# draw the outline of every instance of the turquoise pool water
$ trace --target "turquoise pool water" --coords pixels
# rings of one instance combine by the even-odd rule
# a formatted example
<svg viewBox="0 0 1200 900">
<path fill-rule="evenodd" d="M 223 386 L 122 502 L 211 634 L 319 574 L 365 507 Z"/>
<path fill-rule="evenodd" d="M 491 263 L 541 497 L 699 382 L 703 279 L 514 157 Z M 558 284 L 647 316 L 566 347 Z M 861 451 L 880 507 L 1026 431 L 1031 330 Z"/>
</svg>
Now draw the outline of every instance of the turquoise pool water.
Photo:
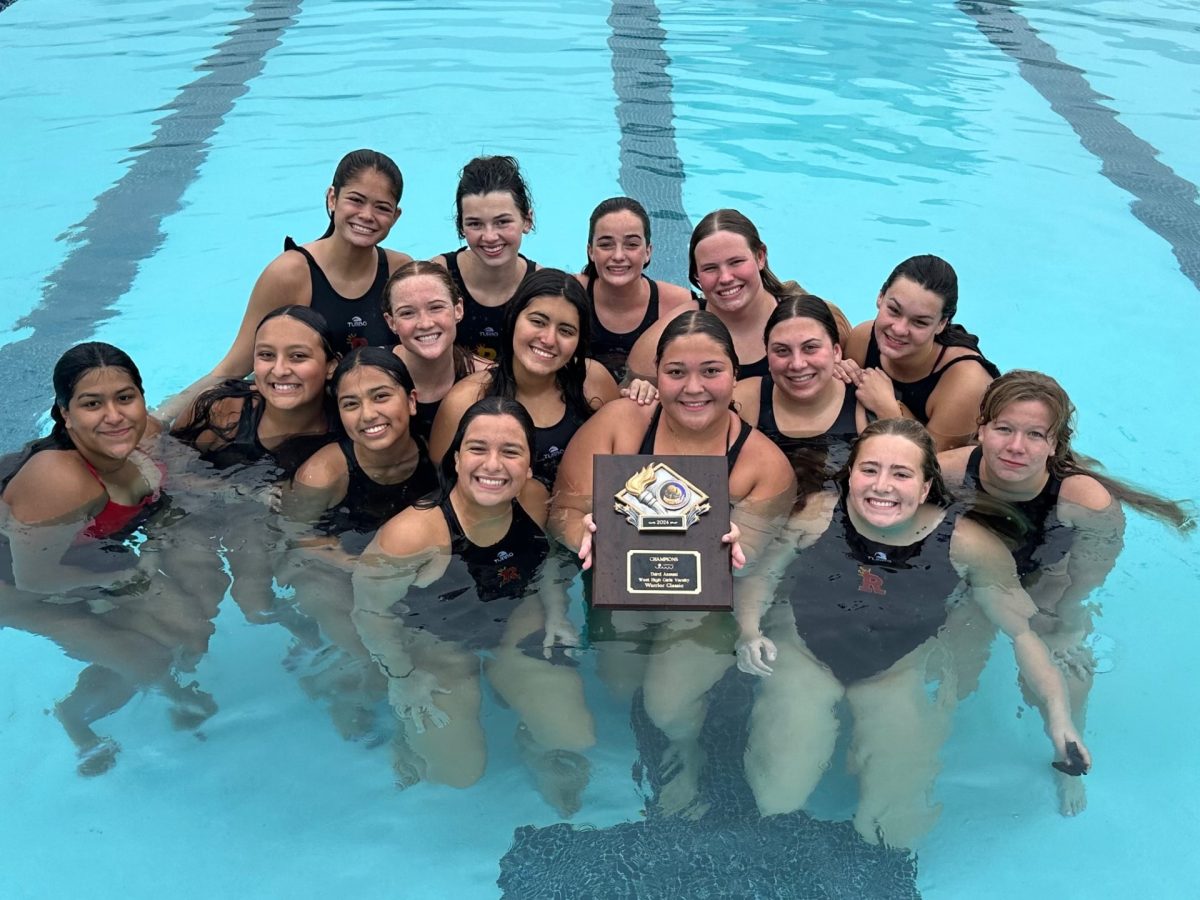
<svg viewBox="0 0 1200 900">
<path fill-rule="evenodd" d="M 282 2 L 184 4 L 20 0 L 0 12 L 0 107 L 6 259 L 0 274 L 0 390 L 6 398 L 0 451 L 27 441 L 49 401 L 49 368 L 65 344 L 92 336 L 121 345 L 141 364 L 152 400 L 170 394 L 210 366 L 234 328 L 253 280 L 287 233 L 306 239 L 323 227 L 321 196 L 336 159 L 353 146 L 379 147 L 399 162 L 406 176 L 403 216 L 388 244 L 423 258 L 456 245 L 451 214 L 457 168 L 482 151 L 518 155 L 534 189 L 537 229 L 525 249 L 543 264 L 581 265 L 588 214 L 598 200 L 627 190 L 661 210 L 655 265 L 662 278 L 682 271 L 677 237 L 712 207 L 736 205 L 760 227 L 775 271 L 840 304 L 855 322 L 869 317 L 878 284 L 898 260 L 934 251 L 955 263 L 963 287 L 959 315 L 1000 365 L 1041 367 L 1060 378 L 1080 408 L 1079 447 L 1121 474 L 1173 496 L 1197 495 L 1192 449 L 1200 438 L 1187 342 L 1200 324 L 1195 262 L 1200 249 L 1195 201 L 1200 137 L 1200 11 L 1185 2 L 993 3 L 552 3 Z M 285 666 L 290 639 L 283 629 L 251 626 L 227 603 L 196 677 L 221 706 L 199 734 L 171 729 L 162 697 L 142 696 L 101 724 L 124 747 L 118 766 L 98 780 L 76 777 L 73 749 L 46 709 L 69 691 L 81 666 L 44 639 L 8 628 L 0 632 L 1 895 L 14 897 L 311 895 L 498 897 L 499 863 L 519 826 L 553 824 L 554 814 L 533 791 L 510 743 L 514 714 L 485 699 L 492 755 L 486 780 L 468 792 L 425 786 L 394 792 L 388 752 L 343 741 Z M 1014 687 L 1011 653 L 995 652 L 978 691 L 960 707 L 936 792 L 945 813 L 918 856 L 916 882 L 924 897 L 1191 896 L 1197 881 L 1197 712 L 1193 635 L 1200 623 L 1197 545 L 1132 515 L 1124 554 L 1100 595 L 1097 648 L 1102 657 L 1086 733 L 1096 760 L 1086 813 L 1072 821 L 1057 816 L 1041 725 Z M 575 822 L 603 828 L 640 820 L 645 800 L 629 773 L 638 756 L 627 708 L 598 686 L 583 658 L 599 735 L 592 784 Z M 818 796 L 818 815 L 845 816 L 846 784 L 835 776 Z M 1024 72 L 1020 55 L 1043 61 Z"/>
</svg>

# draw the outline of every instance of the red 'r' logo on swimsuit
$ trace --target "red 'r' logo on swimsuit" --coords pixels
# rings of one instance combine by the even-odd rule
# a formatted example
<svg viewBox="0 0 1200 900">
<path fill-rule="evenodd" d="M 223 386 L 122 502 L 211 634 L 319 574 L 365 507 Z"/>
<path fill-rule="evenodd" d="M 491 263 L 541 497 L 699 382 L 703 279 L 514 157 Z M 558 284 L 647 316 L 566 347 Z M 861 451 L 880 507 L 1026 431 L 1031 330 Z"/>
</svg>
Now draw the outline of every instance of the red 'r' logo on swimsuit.
<svg viewBox="0 0 1200 900">
<path fill-rule="evenodd" d="M 885 595 L 884 583 L 883 579 L 880 575 L 873 573 L 870 567 L 863 566 L 859 566 L 858 570 L 861 580 L 857 591 L 870 593 L 878 595 Z"/>
</svg>

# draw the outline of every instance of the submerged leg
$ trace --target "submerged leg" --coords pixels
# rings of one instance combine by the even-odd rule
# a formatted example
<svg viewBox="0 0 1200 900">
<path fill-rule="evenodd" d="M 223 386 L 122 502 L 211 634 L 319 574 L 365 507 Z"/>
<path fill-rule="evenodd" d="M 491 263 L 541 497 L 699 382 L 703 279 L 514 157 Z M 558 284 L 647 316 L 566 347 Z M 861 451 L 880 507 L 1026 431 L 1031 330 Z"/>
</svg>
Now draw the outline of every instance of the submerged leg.
<svg viewBox="0 0 1200 900">
<path fill-rule="evenodd" d="M 854 732 L 850 755 L 851 767 L 859 775 L 860 799 L 854 822 L 856 830 L 869 842 L 881 842 L 889 846 L 911 848 L 932 827 L 940 814 L 940 806 L 932 806 L 930 798 L 936 776 L 940 769 L 939 752 L 949 732 L 957 688 L 951 675 L 939 684 L 933 697 L 927 695 L 923 661 L 925 648 L 920 648 L 883 676 L 848 687 L 847 696 L 854 718 Z"/>
<path fill-rule="evenodd" d="M 760 680 L 751 714 L 749 738 L 744 757 L 746 779 L 754 794 L 760 814 L 769 815 L 793 812 L 802 808 L 824 773 L 835 747 L 838 729 L 835 707 L 846 691 L 833 675 L 809 655 L 790 620 L 790 608 L 785 608 L 789 621 L 768 632 L 778 651 L 773 674 Z"/>
<path fill-rule="evenodd" d="M 644 688 L 645 709 L 651 720 L 667 737 L 670 743 L 663 757 L 663 769 L 658 802 L 661 813 L 699 819 L 707 812 L 708 805 L 699 801 L 699 777 L 706 760 L 698 741 L 707 710 L 706 694 L 733 663 L 734 624 L 731 616 L 719 614 L 674 613 L 666 622 L 659 641 L 649 659 Z"/>
<path fill-rule="evenodd" d="M 120 748 L 114 740 L 97 734 L 91 727 L 92 723 L 120 709 L 133 697 L 137 689 L 135 685 L 113 670 L 97 665 L 89 665 L 80 673 L 73 691 L 55 706 L 54 712 L 78 751 L 80 761 L 76 770 L 83 776 L 95 776 L 112 769 Z"/>
<path fill-rule="evenodd" d="M 419 733 L 410 722 L 403 722 L 407 745 L 424 760 L 424 775 L 429 781 L 461 788 L 470 786 L 482 777 L 486 764 L 485 735 L 479 719 L 481 700 L 478 658 L 454 645 L 431 637 L 417 640 L 410 651 L 416 668 L 432 673 L 449 693 L 434 695 L 434 702 L 449 718 L 447 724 L 440 728 L 427 723 L 425 730 Z M 397 758 L 397 772 L 402 762 Z"/>
</svg>

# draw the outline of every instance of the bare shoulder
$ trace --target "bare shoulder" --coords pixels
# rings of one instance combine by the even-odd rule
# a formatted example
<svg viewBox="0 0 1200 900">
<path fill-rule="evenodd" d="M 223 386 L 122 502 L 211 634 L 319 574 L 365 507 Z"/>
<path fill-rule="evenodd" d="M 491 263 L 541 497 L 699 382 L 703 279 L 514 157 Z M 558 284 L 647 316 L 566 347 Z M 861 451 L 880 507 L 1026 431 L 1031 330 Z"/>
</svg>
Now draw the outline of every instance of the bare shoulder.
<svg viewBox="0 0 1200 900">
<path fill-rule="evenodd" d="M 976 569 L 1012 568 L 1015 574 L 1015 564 L 1009 551 L 997 536 L 978 522 L 965 517 L 959 517 L 955 523 L 950 546 L 951 561 L 959 568 Z"/>
<path fill-rule="evenodd" d="M 942 473 L 946 481 L 953 484 L 960 484 L 964 482 L 966 466 L 971 454 L 975 448 L 973 444 L 944 451 L 937 454 L 937 460 Z"/>
<path fill-rule="evenodd" d="M 265 268 L 259 278 L 259 284 L 273 288 L 295 288 L 310 285 L 309 265 L 303 254 L 293 251 L 285 251 L 273 259 Z"/>
<path fill-rule="evenodd" d="M 851 331 L 844 350 L 844 356 L 853 360 L 861 366 L 865 364 L 868 345 L 874 324 L 874 320 L 867 320 L 854 327 Z"/>
<path fill-rule="evenodd" d="M 413 261 L 413 257 L 408 254 L 402 252 L 384 248 L 384 251 L 387 259 L 389 275 L 401 266 Z"/>
<path fill-rule="evenodd" d="M 757 425 L 760 409 L 760 396 L 762 377 L 750 377 L 736 382 L 733 393 L 733 401 L 738 413 L 744 420 L 753 425 Z"/>
<path fill-rule="evenodd" d="M 450 533 L 440 509 L 409 507 L 386 522 L 378 531 L 372 546 L 378 551 L 388 556 L 400 558 L 413 557 L 450 548 Z"/>
<path fill-rule="evenodd" d="M 746 493 L 760 497 L 775 497 L 791 490 L 794 495 L 795 481 L 794 469 L 786 456 L 778 446 L 757 429 L 751 429 L 731 474 L 731 495 L 735 478 L 740 478 L 744 472 L 752 478 L 750 490 Z"/>
<path fill-rule="evenodd" d="M 659 295 L 659 318 L 666 316 L 671 317 L 685 311 L 698 308 L 698 304 L 690 291 L 682 286 L 662 281 L 655 281 Z"/>
<path fill-rule="evenodd" d="M 447 261 L 444 254 L 440 254 L 440 253 L 430 258 L 428 261 L 437 265 L 444 269 L 448 269 Z"/>
<path fill-rule="evenodd" d="M 297 470 L 294 481 L 298 484 L 313 488 L 324 489 L 332 487 L 348 478 L 348 468 L 345 456 L 338 443 L 334 442 L 322 447 Z"/>
<path fill-rule="evenodd" d="M 657 404 L 644 406 L 627 398 L 619 398 L 605 405 L 595 412 L 577 433 L 586 433 L 593 444 L 593 453 L 627 453 L 636 452 Z"/>
<path fill-rule="evenodd" d="M 475 402 L 483 396 L 491 382 L 490 367 L 477 369 L 455 383 L 447 393 L 443 402 L 449 401 L 467 406 Z"/>
<path fill-rule="evenodd" d="M 1075 504 L 1088 510 L 1097 512 L 1109 509 L 1114 499 L 1111 493 L 1098 481 L 1089 475 L 1071 475 L 1063 480 L 1060 490 L 1060 499 Z"/>
<path fill-rule="evenodd" d="M 15 520 L 25 524 L 46 524 L 68 520 L 93 514 L 95 507 L 102 505 L 107 496 L 104 487 L 88 469 L 81 456 L 75 450 L 44 450 L 31 457 L 11 480 L 3 495 Z"/>
<path fill-rule="evenodd" d="M 852 331 L 851 326 L 848 319 L 842 310 L 836 305 L 826 299 L 825 303 L 834 319 L 840 342 L 844 346 L 848 344 Z"/>
<path fill-rule="evenodd" d="M 579 284 L 585 288 L 587 287 L 589 281 L 589 277 L 583 273 L 572 273 L 574 278 L 576 279 Z"/>
<path fill-rule="evenodd" d="M 584 394 L 589 404 L 598 409 L 619 397 L 619 389 L 611 374 L 603 365 L 591 358 L 585 358 L 585 373 Z"/>
</svg>

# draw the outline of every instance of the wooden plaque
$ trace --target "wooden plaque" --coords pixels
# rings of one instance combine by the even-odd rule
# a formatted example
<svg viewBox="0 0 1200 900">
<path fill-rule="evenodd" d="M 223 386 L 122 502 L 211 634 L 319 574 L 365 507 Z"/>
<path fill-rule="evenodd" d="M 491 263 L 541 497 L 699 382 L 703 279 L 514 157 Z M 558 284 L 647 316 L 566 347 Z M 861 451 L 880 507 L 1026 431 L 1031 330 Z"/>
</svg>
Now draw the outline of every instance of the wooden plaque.
<svg viewBox="0 0 1200 900">
<path fill-rule="evenodd" d="M 593 541 L 592 603 L 595 607 L 613 609 L 732 610 L 732 577 L 729 548 L 720 539 L 729 530 L 728 465 L 724 456 L 597 455 L 594 459 L 593 515 L 597 528 Z"/>
</svg>

